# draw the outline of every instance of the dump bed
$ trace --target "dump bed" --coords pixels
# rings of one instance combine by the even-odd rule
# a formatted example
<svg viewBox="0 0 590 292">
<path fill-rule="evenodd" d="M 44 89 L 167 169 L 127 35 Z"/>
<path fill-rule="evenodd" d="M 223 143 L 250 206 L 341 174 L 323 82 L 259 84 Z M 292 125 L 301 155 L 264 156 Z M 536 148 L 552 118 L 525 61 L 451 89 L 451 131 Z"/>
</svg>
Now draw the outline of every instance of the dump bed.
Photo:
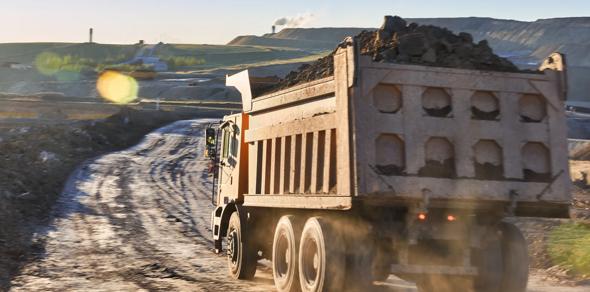
<svg viewBox="0 0 590 292">
<path fill-rule="evenodd" d="M 346 47 L 339 48 L 334 57 L 335 72 L 333 76 L 253 99 L 244 98 L 244 110 L 251 118 L 245 137 L 249 152 L 248 191 L 244 196 L 244 205 L 257 206 L 322 209 L 349 209 L 357 203 L 400 204 L 416 203 L 465 205 L 512 204 L 524 215 L 556 216 L 555 211 L 566 211 L 570 200 L 564 106 L 566 79 L 558 54 L 545 65 L 556 70 L 546 70 L 542 73 L 511 73 L 380 63 L 357 53 L 351 41 Z"/>
</svg>

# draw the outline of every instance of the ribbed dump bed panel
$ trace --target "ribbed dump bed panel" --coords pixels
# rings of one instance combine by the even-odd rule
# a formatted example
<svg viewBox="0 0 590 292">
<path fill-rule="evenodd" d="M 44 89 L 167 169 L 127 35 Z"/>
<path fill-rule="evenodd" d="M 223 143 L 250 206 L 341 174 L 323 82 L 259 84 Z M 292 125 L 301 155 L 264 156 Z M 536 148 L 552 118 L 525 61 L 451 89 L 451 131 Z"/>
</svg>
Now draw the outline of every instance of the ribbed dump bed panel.
<svg viewBox="0 0 590 292">
<path fill-rule="evenodd" d="M 520 201 L 546 201 L 561 202 L 569 200 L 569 175 L 568 170 L 565 119 L 557 71 L 543 74 L 518 74 L 374 63 L 368 58 L 360 57 L 357 82 L 352 99 L 353 131 L 358 182 L 357 195 L 418 199 L 426 197 L 436 199 L 510 200 L 511 196 Z"/>
<path fill-rule="evenodd" d="M 246 140 L 249 150 L 249 189 L 245 204 L 260 206 L 279 206 L 309 208 L 337 208 L 342 204 L 350 204 L 345 202 L 331 200 L 327 202 L 323 198 L 335 197 L 337 192 L 337 145 L 340 141 L 337 136 L 337 122 L 335 86 L 333 77 L 295 87 L 272 95 L 262 97 L 253 101 L 250 116 L 250 128 L 246 133 Z"/>
<path fill-rule="evenodd" d="M 336 139 L 335 114 L 331 113 L 295 121 L 287 121 L 279 125 L 249 130 L 247 136 L 247 140 L 252 161 L 250 174 L 256 174 L 250 181 L 249 195 L 278 194 L 336 194 Z"/>
<path fill-rule="evenodd" d="M 300 85 L 252 100 L 251 110 L 246 112 L 250 117 L 250 128 L 245 133 L 249 156 L 249 192 L 244 197 L 244 206 L 346 210 L 352 208 L 352 161 L 350 125 L 350 89 L 353 85 L 354 67 L 354 51 L 348 48 L 339 48 L 334 57 L 335 76 Z"/>
</svg>

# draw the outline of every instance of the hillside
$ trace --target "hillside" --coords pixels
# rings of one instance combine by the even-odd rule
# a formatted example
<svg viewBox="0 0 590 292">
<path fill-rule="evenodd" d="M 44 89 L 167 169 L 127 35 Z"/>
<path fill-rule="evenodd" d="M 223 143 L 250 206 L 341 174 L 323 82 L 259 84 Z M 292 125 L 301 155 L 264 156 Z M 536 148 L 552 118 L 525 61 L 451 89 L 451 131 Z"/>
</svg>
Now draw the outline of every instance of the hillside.
<svg viewBox="0 0 590 292">
<path fill-rule="evenodd" d="M 0 45 L 0 64 L 7 62 L 16 62 L 28 64 L 32 63 L 41 53 L 48 52 L 54 53 L 60 55 L 68 55 L 97 60 L 117 59 L 120 58 L 124 59 L 132 56 L 139 47 L 135 45 L 116 45 L 106 44 L 84 43 L 4 43 Z"/>
<path fill-rule="evenodd" d="M 454 31 L 462 31 L 470 33 L 476 40 L 487 39 L 498 52 L 506 52 L 512 56 L 529 57 L 533 60 L 538 60 L 547 56 L 550 52 L 559 51 L 566 53 L 575 66 L 590 66 L 590 17 L 543 19 L 532 22 L 524 22 L 520 21 L 471 17 L 467 18 L 411 19 L 421 24 L 427 24 L 446 27 Z"/>
<path fill-rule="evenodd" d="M 433 25 L 447 28 L 455 32 L 467 32 L 473 35 L 476 41 L 484 39 L 488 40 L 495 50 L 510 56 L 523 58 L 528 57 L 536 61 L 545 57 L 548 53 L 558 50 L 568 54 L 577 66 L 590 66 L 590 17 L 543 19 L 532 22 L 486 18 L 469 17 L 465 18 L 425 18 L 407 19 L 410 21 L 425 25 Z M 346 36 L 356 35 L 364 29 L 371 30 L 371 28 L 287 28 L 275 34 L 267 34 L 261 37 L 249 36 L 239 36 L 228 44 L 245 45 L 252 45 L 248 40 L 263 42 L 269 46 L 281 47 L 281 43 L 290 43 L 289 47 L 306 48 L 312 46 L 328 48 L 332 48 Z"/>
<path fill-rule="evenodd" d="M 261 36 L 256 36 L 250 35 L 237 37 L 228 43 L 228 45 L 251 45 L 277 47 L 282 47 L 317 50 L 330 50 L 347 36 L 359 34 L 364 28 L 309 28 L 305 29 L 291 28 L 286 28 L 275 34 L 268 34 Z"/>
<path fill-rule="evenodd" d="M 261 46 L 239 46 L 217 45 L 179 44 L 162 44 L 154 54 L 160 58 L 182 57 L 195 57 L 203 61 L 196 67 L 205 68 L 213 68 L 221 66 L 230 66 L 267 61 L 300 58 L 311 54 L 300 49 L 278 48 L 272 48 Z M 0 65 L 9 62 L 16 62 L 26 64 L 33 64 L 42 53 L 50 53 L 62 57 L 69 56 L 75 59 L 85 59 L 95 63 L 116 63 L 126 61 L 135 55 L 142 46 L 138 45 L 119 45 L 88 43 L 6 43 L 0 45 Z"/>
<path fill-rule="evenodd" d="M 543 19 L 531 22 L 488 18 L 469 17 L 465 18 L 429 18 L 407 19 L 420 24 L 445 27 L 455 32 L 467 32 L 473 35 L 476 41 L 486 39 L 497 54 L 507 57 L 517 65 L 524 68 L 533 68 L 552 52 L 557 51 L 567 54 L 570 78 L 570 100 L 590 100 L 590 45 L 590 17 Z M 263 44 L 267 46 L 307 49 L 314 48 L 333 49 L 346 36 L 357 35 L 363 28 L 316 28 L 310 29 L 292 28 L 283 30 L 275 34 L 268 34 L 260 37 L 250 36 L 237 37 L 229 44 L 245 45 Z"/>
<path fill-rule="evenodd" d="M 104 67 L 117 66 L 130 60 L 141 51 L 154 46 L 128 45 L 117 45 L 90 43 L 8 43 L 0 45 L 0 92 L 22 94 L 28 94 L 40 92 L 56 92 L 71 96 L 92 97 L 96 96 L 95 83 L 98 74 Z M 160 75 L 169 78 L 188 78 L 185 73 L 208 70 L 218 70 L 227 69 L 220 76 L 228 72 L 227 68 L 234 70 L 238 68 L 268 66 L 312 61 L 322 56 L 319 52 L 314 52 L 293 48 L 273 48 L 261 46 L 241 46 L 184 44 L 161 44 L 153 51 L 153 55 L 168 63 L 169 72 Z M 142 86 L 142 94 L 153 91 L 156 95 L 164 91 L 160 83 L 154 82 L 155 86 Z M 15 62 L 24 65 L 21 69 L 10 68 Z M 157 97 L 149 94 L 143 97 L 153 98 Z M 269 75 L 275 75 L 272 71 Z M 176 76 L 177 71 L 180 75 Z"/>
</svg>

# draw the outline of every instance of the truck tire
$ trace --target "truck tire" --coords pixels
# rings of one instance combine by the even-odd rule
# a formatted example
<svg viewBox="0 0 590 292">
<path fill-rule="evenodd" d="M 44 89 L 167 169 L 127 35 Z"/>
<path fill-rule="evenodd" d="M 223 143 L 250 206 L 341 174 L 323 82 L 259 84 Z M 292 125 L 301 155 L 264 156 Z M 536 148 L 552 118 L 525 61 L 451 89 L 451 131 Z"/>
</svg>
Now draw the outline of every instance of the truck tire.
<svg viewBox="0 0 590 292">
<path fill-rule="evenodd" d="M 346 260 L 346 272 L 344 286 L 350 291 L 371 291 L 373 286 L 374 277 L 372 269 L 372 260 L 373 256 L 371 251 L 361 248 L 353 252 L 347 251 Z M 357 244 L 361 245 L 364 243 L 360 242 Z"/>
<path fill-rule="evenodd" d="M 364 291 L 371 290 L 375 276 L 373 272 L 374 263 L 378 260 L 376 252 L 376 241 L 373 235 L 369 233 L 370 226 L 362 221 L 351 220 L 342 222 L 346 225 L 346 230 L 352 232 L 343 232 L 343 236 L 346 244 L 346 272 L 344 286 L 351 291 Z"/>
<path fill-rule="evenodd" d="M 393 261 L 393 256 L 391 250 L 391 241 L 382 239 L 378 239 L 380 240 L 376 240 L 375 247 L 375 251 L 373 256 L 372 267 L 373 280 L 382 282 L 387 280 L 391 273 L 391 265 Z"/>
<path fill-rule="evenodd" d="M 474 280 L 474 290 L 478 292 L 503 292 L 498 285 L 502 280 L 503 274 L 503 265 L 501 239 L 499 236 L 499 231 L 497 227 L 491 227 L 481 241 L 481 247 L 475 254 L 474 261 L 474 265 L 478 268 L 479 274 Z"/>
<path fill-rule="evenodd" d="M 273 240 L 272 255 L 272 261 L 273 277 L 275 286 L 279 292 L 291 292 L 300 290 L 298 263 L 299 238 L 301 235 L 301 231 L 294 220 L 294 216 L 287 215 L 280 218 L 276 227 Z"/>
<path fill-rule="evenodd" d="M 227 240 L 227 250 L 228 266 L 230 274 L 234 279 L 248 280 L 253 278 L 256 272 L 257 258 L 256 250 L 252 247 L 252 243 L 244 233 L 245 222 L 240 219 L 238 212 L 234 212 L 231 216 L 229 222 L 226 236 Z"/>
<path fill-rule="evenodd" d="M 510 223 L 502 222 L 500 226 L 501 236 L 502 255 L 503 263 L 503 277 L 500 291 L 507 292 L 522 292 L 526 291 L 529 271 L 529 263 L 527 243 L 524 237 L 518 228 L 514 225 Z"/>
<path fill-rule="evenodd" d="M 313 217 L 308 219 L 304 226 L 299 247 L 299 274 L 301 289 L 304 292 L 315 292 L 342 291 L 344 280 L 346 259 L 345 256 L 345 246 L 343 238 L 341 234 L 323 218 Z"/>
<path fill-rule="evenodd" d="M 481 247 L 473 253 L 473 264 L 478 270 L 478 275 L 471 279 L 467 277 L 443 275 L 426 275 L 417 280 L 417 284 L 419 292 L 445 292 L 464 291 L 487 292 L 504 292 L 498 285 L 502 282 L 503 272 L 502 247 L 500 240 L 499 231 L 497 227 L 490 227 L 481 240 Z"/>
</svg>

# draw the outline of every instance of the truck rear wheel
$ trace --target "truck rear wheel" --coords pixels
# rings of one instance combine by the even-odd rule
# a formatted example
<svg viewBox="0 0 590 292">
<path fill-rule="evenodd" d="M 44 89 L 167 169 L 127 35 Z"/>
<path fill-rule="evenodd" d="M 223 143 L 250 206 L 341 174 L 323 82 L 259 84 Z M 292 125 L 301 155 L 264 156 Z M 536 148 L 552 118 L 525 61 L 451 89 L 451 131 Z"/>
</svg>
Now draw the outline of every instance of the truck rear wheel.
<svg viewBox="0 0 590 292">
<path fill-rule="evenodd" d="M 245 223 L 240 218 L 238 212 L 234 212 L 231 216 L 229 222 L 226 236 L 227 240 L 227 254 L 229 271 L 231 276 L 235 279 L 241 279 L 245 280 L 252 279 L 256 273 L 257 257 L 256 250 L 252 247 L 252 243 L 248 239 L 243 232 Z"/>
<path fill-rule="evenodd" d="M 393 261 L 393 256 L 391 250 L 391 242 L 392 241 L 388 240 L 381 239 L 376 241 L 375 245 L 376 245 L 372 263 L 371 268 L 372 268 L 373 280 L 382 282 L 387 280 L 391 273 L 391 265 Z"/>
<path fill-rule="evenodd" d="M 274 235 L 272 254 L 272 263 L 274 283 L 278 291 L 283 292 L 299 291 L 300 287 L 298 265 L 298 254 L 299 242 L 298 238 L 301 236 L 301 232 L 294 220 L 294 216 L 282 216 L 277 224 Z"/>
<path fill-rule="evenodd" d="M 518 228 L 514 225 L 510 223 L 502 222 L 500 226 L 500 230 L 502 234 L 501 240 L 503 265 L 503 274 L 502 285 L 500 291 L 511 292 L 522 292 L 526 291 L 527 284 L 528 280 L 529 266 L 528 250 L 526 240 Z"/>
<path fill-rule="evenodd" d="M 343 238 L 341 234 L 323 218 L 313 217 L 307 220 L 303 230 L 299 247 L 299 273 L 301 289 L 304 292 L 341 291 L 343 286 L 346 260 L 345 255 L 345 246 Z"/>
<path fill-rule="evenodd" d="M 502 222 L 499 227 L 491 230 L 484 241 L 482 249 L 478 254 L 477 260 L 477 264 L 480 274 L 476 279 L 475 284 L 476 291 L 489 292 L 525 292 L 527 287 L 529 269 L 527 244 L 525 239 L 520 231 L 517 227 L 510 223 Z"/>
<path fill-rule="evenodd" d="M 497 227 L 491 227 L 482 239 L 480 248 L 476 250 L 473 264 L 477 267 L 479 274 L 474 280 L 474 287 L 476 292 L 503 292 L 499 287 L 498 283 L 502 282 L 503 272 L 503 266 L 501 240 Z"/>
<path fill-rule="evenodd" d="M 346 244 L 346 264 L 345 287 L 350 290 L 355 291 L 362 291 L 371 290 L 375 276 L 373 268 L 378 269 L 380 264 L 377 252 L 377 241 L 370 232 L 371 228 L 367 223 L 361 220 L 347 220 L 342 222 L 347 232 L 343 232 L 343 236 Z M 384 255 L 383 260 L 391 259 Z"/>
<path fill-rule="evenodd" d="M 472 265 L 476 267 L 478 271 L 478 275 L 474 277 L 443 275 L 427 275 L 420 277 L 417 283 L 420 292 L 445 292 L 464 291 L 487 292 L 505 292 L 501 290 L 498 284 L 502 282 L 503 272 L 503 266 L 501 240 L 496 226 L 487 228 L 487 231 L 481 239 L 481 246 L 473 251 Z"/>
</svg>

